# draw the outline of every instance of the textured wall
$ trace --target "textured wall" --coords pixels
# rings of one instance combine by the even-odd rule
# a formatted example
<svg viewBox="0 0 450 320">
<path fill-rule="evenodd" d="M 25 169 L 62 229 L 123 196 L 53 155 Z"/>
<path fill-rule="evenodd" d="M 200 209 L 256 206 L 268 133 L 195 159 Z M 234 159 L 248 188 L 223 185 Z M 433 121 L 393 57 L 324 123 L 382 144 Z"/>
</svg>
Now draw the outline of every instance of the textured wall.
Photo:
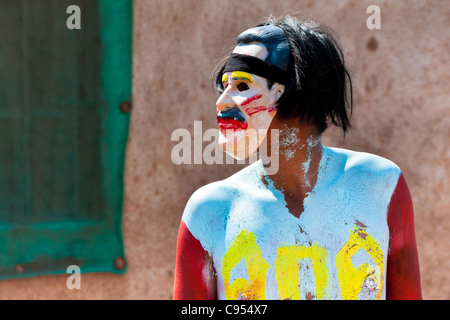
<svg viewBox="0 0 450 320">
<path fill-rule="evenodd" d="M 185 128 L 192 132 L 195 120 L 203 120 L 203 131 L 215 127 L 215 96 L 210 83 L 211 72 L 216 63 L 233 45 L 235 37 L 243 30 L 254 25 L 260 18 L 272 14 L 295 13 L 329 25 L 338 33 L 346 53 L 348 62 L 355 76 L 355 93 L 354 128 L 345 139 L 335 130 L 326 131 L 324 144 L 379 154 L 394 161 L 402 168 L 411 190 L 416 216 L 416 233 L 420 258 L 423 294 L 425 299 L 450 299 L 450 265 L 449 236 L 450 220 L 446 218 L 450 209 L 450 153 L 447 148 L 450 135 L 450 94 L 449 27 L 450 9 L 445 1 L 433 0 L 400 1 L 324 0 L 317 1 L 289 0 L 134 0 L 134 103 L 127 154 L 125 200 L 123 223 L 125 247 L 129 265 L 126 275 L 92 274 L 82 276 L 82 290 L 70 291 L 65 286 L 66 276 L 54 276 L 6 281 L 0 287 L 0 296 L 4 298 L 171 299 L 177 231 L 182 212 L 189 197 L 197 188 L 209 182 L 227 177 L 242 166 L 236 165 L 174 165 L 171 160 L 171 150 L 176 143 L 169 140 L 174 129 Z M 368 30 L 366 8 L 375 3 L 381 8 L 381 30 Z"/>
<path fill-rule="evenodd" d="M 445 219 L 450 207 L 450 184 L 447 179 L 450 173 L 450 155 L 446 142 L 450 138 L 449 48 L 449 7 L 440 1 L 307 1 L 258 1 L 179 0 L 167 1 L 140 0 L 135 2 L 135 108 L 133 116 L 127 166 L 127 191 L 125 221 L 125 237 L 130 263 L 129 275 L 135 272 L 133 267 L 142 268 L 143 274 L 135 275 L 144 281 L 148 279 L 148 298 L 170 298 L 175 244 L 178 223 L 186 201 L 193 191 L 206 183 L 227 177 L 240 166 L 220 165 L 186 165 L 176 166 L 171 163 L 170 152 L 175 143 L 169 141 L 171 133 L 175 128 L 186 128 L 193 132 L 193 120 L 203 120 L 203 130 L 216 127 L 214 103 L 216 98 L 209 81 L 211 72 L 217 61 L 233 45 L 236 36 L 264 16 L 295 12 L 330 26 L 337 32 L 346 51 L 348 62 L 355 76 L 355 127 L 344 141 L 339 131 L 333 130 L 326 133 L 324 142 L 329 145 L 370 152 L 389 158 L 401 167 L 409 184 L 415 205 L 417 237 L 421 264 L 423 293 L 425 298 L 450 299 L 450 258 L 448 249 L 450 220 Z M 381 8 L 381 30 L 370 30 L 366 27 L 367 7 L 375 3 Z"/>
</svg>

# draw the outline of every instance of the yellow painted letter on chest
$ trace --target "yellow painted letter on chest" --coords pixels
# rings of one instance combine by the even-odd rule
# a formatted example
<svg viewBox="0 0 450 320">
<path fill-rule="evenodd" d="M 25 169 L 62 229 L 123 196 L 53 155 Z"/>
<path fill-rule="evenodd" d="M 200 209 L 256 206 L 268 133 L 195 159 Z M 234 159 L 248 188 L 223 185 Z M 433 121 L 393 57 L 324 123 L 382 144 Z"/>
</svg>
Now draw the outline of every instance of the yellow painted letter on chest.
<svg viewBox="0 0 450 320">
<path fill-rule="evenodd" d="M 314 243 L 312 247 L 287 246 L 278 248 L 277 253 L 277 258 L 275 264 L 275 270 L 279 294 L 279 298 L 285 300 L 283 299 L 300 300 L 300 293 L 299 289 L 300 285 L 299 272 L 299 260 L 310 258 L 312 261 L 312 268 L 314 273 L 316 286 L 316 295 L 318 299 L 324 299 L 328 281 L 328 275 L 326 265 L 327 251 Z"/>
<path fill-rule="evenodd" d="M 265 299 L 265 286 L 266 272 L 270 266 L 262 256 L 262 251 L 257 245 L 256 240 L 256 236 L 251 232 L 243 229 L 234 240 L 231 246 L 224 256 L 222 262 L 223 267 L 222 268 L 226 298 L 229 300 L 242 299 L 257 300 L 261 300 Z M 248 273 L 249 281 L 242 278 L 238 278 L 230 285 L 231 270 L 243 259 L 244 259 L 246 263 Z"/>
<path fill-rule="evenodd" d="M 372 281 L 377 292 L 377 299 L 381 298 L 382 291 L 384 283 L 384 255 L 379 245 L 374 238 L 367 233 L 363 228 L 355 227 L 350 233 L 349 239 L 342 249 L 336 254 L 336 265 L 341 291 L 342 298 L 348 300 L 357 300 L 360 292 L 365 281 Z M 354 266 L 351 260 L 352 256 L 360 249 L 365 250 L 373 259 L 379 270 L 378 271 L 372 266 L 366 263 L 356 268 Z"/>
</svg>

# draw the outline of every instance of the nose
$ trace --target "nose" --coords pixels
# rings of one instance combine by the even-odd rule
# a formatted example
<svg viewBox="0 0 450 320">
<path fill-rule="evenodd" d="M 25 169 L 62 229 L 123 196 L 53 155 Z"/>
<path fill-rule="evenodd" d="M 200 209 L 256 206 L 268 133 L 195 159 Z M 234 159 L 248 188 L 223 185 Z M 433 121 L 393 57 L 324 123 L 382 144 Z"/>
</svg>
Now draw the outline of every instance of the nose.
<svg viewBox="0 0 450 320">
<path fill-rule="evenodd" d="M 235 104 L 233 100 L 227 90 L 225 88 L 225 90 L 220 96 L 216 102 L 216 107 L 218 111 L 223 111 L 229 108 L 231 108 L 235 106 Z"/>
</svg>

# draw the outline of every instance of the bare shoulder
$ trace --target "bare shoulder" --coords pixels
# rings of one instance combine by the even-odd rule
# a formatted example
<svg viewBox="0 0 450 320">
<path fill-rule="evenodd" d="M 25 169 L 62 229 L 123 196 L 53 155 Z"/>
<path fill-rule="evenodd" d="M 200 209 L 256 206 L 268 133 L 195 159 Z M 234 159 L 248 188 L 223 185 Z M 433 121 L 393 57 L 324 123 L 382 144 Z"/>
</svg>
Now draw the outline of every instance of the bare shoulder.
<svg viewBox="0 0 450 320">
<path fill-rule="evenodd" d="M 332 185 L 347 190 L 353 194 L 358 194 L 368 202 L 371 201 L 387 203 L 389 202 L 397 184 L 401 173 L 399 166 L 392 161 L 383 157 L 369 153 L 336 148 L 330 148 L 326 147 L 325 150 L 328 161 L 326 172 L 330 177 L 327 181 Z"/>
<path fill-rule="evenodd" d="M 343 166 L 342 170 L 350 176 L 357 176 L 376 179 L 381 179 L 391 177 L 399 178 L 401 171 L 398 165 L 392 161 L 388 159 L 371 153 L 361 152 L 338 148 L 328 148 L 335 158 L 339 159 Z"/>
<path fill-rule="evenodd" d="M 257 170 L 259 164 L 255 163 L 248 166 L 229 177 L 219 181 L 213 182 L 201 187 L 195 191 L 189 199 L 183 213 L 182 220 L 196 237 L 216 231 L 224 225 L 232 206 L 239 199 L 243 199 L 252 189 L 252 184 L 256 184 Z"/>
<path fill-rule="evenodd" d="M 250 185 L 254 183 L 256 171 L 253 163 L 252 165 L 248 166 L 229 177 L 225 179 L 213 182 L 201 187 L 194 192 L 188 201 L 187 208 L 196 211 L 212 210 L 214 211 L 228 205 L 234 198 L 248 191 L 251 187 Z"/>
</svg>

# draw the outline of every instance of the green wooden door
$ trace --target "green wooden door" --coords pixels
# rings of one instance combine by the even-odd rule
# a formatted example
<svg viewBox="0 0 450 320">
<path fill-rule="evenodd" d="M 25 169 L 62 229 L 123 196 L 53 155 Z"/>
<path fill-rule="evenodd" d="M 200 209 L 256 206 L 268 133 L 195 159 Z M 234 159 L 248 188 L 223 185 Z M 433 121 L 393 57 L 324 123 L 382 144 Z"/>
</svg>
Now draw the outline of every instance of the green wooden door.
<svg viewBox="0 0 450 320">
<path fill-rule="evenodd" d="M 126 268 L 121 229 L 121 220 L 123 196 L 123 174 L 130 113 L 121 111 L 120 105 L 131 100 L 132 0 L 0 0 L 0 278 L 7 278 L 66 272 L 68 265 L 78 265 L 82 272 L 110 271 L 122 273 Z M 65 22 L 72 15 L 66 11 L 71 4 L 80 7 L 81 29 L 68 29 Z"/>
</svg>

